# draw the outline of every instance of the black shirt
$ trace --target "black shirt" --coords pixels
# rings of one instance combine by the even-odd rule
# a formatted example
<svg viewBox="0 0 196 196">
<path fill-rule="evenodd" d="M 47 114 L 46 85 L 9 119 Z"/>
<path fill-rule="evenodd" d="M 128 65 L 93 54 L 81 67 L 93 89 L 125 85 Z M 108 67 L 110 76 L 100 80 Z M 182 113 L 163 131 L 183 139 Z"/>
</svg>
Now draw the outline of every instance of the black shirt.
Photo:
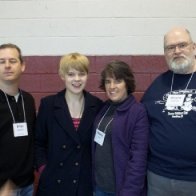
<svg viewBox="0 0 196 196">
<path fill-rule="evenodd" d="M 21 91 L 23 96 L 24 101 L 24 105 L 26 116 L 27 126 L 28 132 L 28 136 L 14 137 L 13 130 L 13 118 L 12 116 L 6 100 L 5 94 L 0 90 L 0 187 L 9 179 L 19 187 L 23 187 L 33 183 L 33 135 L 35 120 L 35 105 L 33 97 L 27 92 Z M 17 103 L 14 97 L 7 95 L 8 100 L 16 122 L 24 122 L 24 111 L 23 111 L 21 95 L 20 94 Z"/>
</svg>

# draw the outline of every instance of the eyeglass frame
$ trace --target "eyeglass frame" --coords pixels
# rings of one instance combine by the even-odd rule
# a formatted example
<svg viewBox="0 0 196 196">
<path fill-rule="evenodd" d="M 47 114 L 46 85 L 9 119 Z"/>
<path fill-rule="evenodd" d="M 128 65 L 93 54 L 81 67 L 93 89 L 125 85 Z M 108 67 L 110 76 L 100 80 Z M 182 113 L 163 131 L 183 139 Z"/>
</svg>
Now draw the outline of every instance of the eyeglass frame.
<svg viewBox="0 0 196 196">
<path fill-rule="evenodd" d="M 164 50 L 169 53 L 174 53 L 176 49 L 177 46 L 178 48 L 178 49 L 182 51 L 186 49 L 189 45 L 193 44 L 193 42 L 188 42 L 190 43 L 186 42 L 181 42 L 181 43 L 169 45 L 164 47 Z"/>
</svg>

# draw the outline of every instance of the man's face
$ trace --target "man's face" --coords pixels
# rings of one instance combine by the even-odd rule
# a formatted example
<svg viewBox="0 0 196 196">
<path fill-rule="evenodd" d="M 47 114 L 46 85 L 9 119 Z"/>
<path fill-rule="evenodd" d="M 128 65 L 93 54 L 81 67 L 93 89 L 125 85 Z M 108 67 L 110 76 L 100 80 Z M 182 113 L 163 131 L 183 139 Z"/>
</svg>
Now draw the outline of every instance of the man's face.
<svg viewBox="0 0 196 196">
<path fill-rule="evenodd" d="M 14 48 L 7 48 L 3 49 L 0 49 L 0 82 L 7 83 L 13 82 L 17 82 L 19 79 L 22 73 L 25 69 L 25 65 L 20 62 L 19 55 L 18 51 Z"/>
<path fill-rule="evenodd" d="M 170 32 L 165 36 L 164 49 L 165 56 L 169 69 L 173 71 L 176 73 L 182 74 L 191 73 L 193 70 L 194 65 L 195 61 L 195 45 L 192 41 L 189 35 L 186 31 L 178 29 L 179 30 L 174 30 Z"/>
</svg>

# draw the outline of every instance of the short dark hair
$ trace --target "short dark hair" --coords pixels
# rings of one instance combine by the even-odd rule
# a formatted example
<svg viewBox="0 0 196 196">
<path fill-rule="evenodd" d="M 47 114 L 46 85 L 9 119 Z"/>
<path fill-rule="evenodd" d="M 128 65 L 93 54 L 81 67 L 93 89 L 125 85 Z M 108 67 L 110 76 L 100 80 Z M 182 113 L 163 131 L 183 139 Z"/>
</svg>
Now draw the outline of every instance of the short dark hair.
<svg viewBox="0 0 196 196">
<path fill-rule="evenodd" d="M 11 48 L 16 49 L 18 51 L 19 55 L 19 59 L 21 63 L 23 63 L 23 59 L 21 49 L 16 45 L 11 43 L 8 43 L 0 45 L 0 51 L 2 49 Z"/>
<path fill-rule="evenodd" d="M 127 89 L 128 94 L 133 93 L 135 90 L 135 81 L 134 77 L 133 72 L 128 64 L 122 61 L 115 60 L 107 64 L 103 71 L 102 70 L 101 75 L 100 88 L 105 91 L 105 83 L 106 77 L 110 77 L 118 79 L 123 79 L 125 81 Z"/>
</svg>

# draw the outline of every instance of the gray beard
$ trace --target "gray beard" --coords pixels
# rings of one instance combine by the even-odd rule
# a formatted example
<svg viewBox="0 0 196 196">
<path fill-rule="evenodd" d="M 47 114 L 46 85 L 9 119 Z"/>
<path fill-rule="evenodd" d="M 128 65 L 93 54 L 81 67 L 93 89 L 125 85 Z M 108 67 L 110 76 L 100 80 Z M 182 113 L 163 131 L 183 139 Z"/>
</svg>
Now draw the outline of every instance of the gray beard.
<svg viewBox="0 0 196 196">
<path fill-rule="evenodd" d="M 170 70 L 171 70 L 175 73 L 180 74 L 185 74 L 189 72 L 192 66 L 190 59 L 186 59 L 184 60 L 182 61 L 184 62 L 179 62 L 181 63 L 174 61 L 176 60 L 171 61 L 167 64 L 170 64 L 168 65 Z"/>
</svg>

